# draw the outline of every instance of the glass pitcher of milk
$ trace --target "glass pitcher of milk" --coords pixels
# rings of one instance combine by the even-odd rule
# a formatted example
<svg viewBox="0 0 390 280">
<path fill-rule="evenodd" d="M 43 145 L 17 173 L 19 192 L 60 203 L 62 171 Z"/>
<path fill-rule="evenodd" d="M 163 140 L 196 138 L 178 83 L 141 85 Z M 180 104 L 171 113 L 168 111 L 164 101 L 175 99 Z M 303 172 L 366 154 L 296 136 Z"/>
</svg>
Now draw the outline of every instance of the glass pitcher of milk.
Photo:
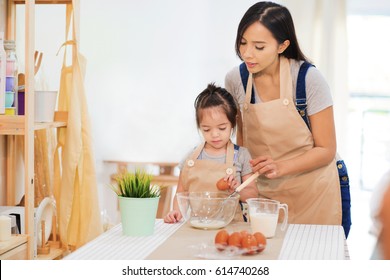
<svg viewBox="0 0 390 280">
<path fill-rule="evenodd" d="M 275 236 L 276 229 L 278 221 L 280 209 L 284 210 L 284 218 L 281 226 L 281 230 L 285 230 L 287 225 L 288 219 L 288 204 L 282 204 L 278 201 L 274 200 L 259 198 L 251 198 L 246 201 L 248 205 L 249 210 L 250 222 L 252 232 L 260 232 L 264 234 L 266 238 L 271 238 Z"/>
</svg>

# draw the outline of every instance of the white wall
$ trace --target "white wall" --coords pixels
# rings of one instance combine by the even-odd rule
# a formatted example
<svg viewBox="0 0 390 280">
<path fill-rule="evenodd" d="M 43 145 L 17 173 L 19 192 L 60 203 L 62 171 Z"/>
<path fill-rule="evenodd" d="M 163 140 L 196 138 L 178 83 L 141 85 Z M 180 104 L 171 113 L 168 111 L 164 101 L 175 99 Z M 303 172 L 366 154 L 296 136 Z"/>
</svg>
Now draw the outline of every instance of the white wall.
<svg viewBox="0 0 390 280">
<path fill-rule="evenodd" d="M 239 21 L 246 10 L 257 1 L 242 0 L 238 1 L 212 0 L 167 0 L 163 1 L 151 0 L 81 0 L 81 51 L 88 60 L 86 79 L 85 83 L 92 127 L 101 207 L 111 213 L 116 209 L 115 196 L 106 186 L 109 182 L 109 173 L 113 171 L 112 167 L 103 164 L 103 160 L 154 161 L 179 161 L 187 151 L 197 144 L 200 138 L 195 125 L 193 102 L 197 94 L 203 90 L 210 81 L 223 86 L 225 73 L 239 63 L 234 50 L 234 42 Z M 37 27 L 36 48 L 44 52 L 44 58 L 40 72 L 37 78 L 37 89 L 58 89 L 59 68 L 62 54 L 57 58 L 56 53 L 64 39 L 64 12 L 55 7 L 43 5 L 36 11 Z M 281 1 L 290 8 L 295 21 L 299 38 L 305 38 L 303 19 L 298 12 L 301 2 L 289 1 Z M 305 51 L 310 49 L 303 39 L 302 47 Z M 18 38 L 18 48 L 23 44 L 23 38 Z M 311 53 L 307 52 L 308 57 L 314 57 Z"/>
<path fill-rule="evenodd" d="M 81 50 L 88 58 L 86 86 L 93 129 L 99 187 L 102 200 L 102 207 L 112 213 L 116 207 L 113 194 L 106 186 L 109 182 L 108 167 L 101 162 L 109 159 L 137 161 L 178 161 L 200 140 L 195 123 L 193 105 L 195 97 L 212 81 L 223 86 L 225 73 L 239 62 L 234 50 L 235 33 L 240 19 L 249 6 L 257 1 L 188 1 L 169 0 L 165 1 L 128 1 L 124 0 L 104 1 L 83 0 L 81 4 Z"/>
<path fill-rule="evenodd" d="M 96 139 L 96 147 L 101 159 L 150 160 L 180 160 L 184 152 L 197 141 L 197 134 L 194 122 L 192 106 L 195 96 L 212 80 L 222 85 L 226 71 L 238 63 L 234 51 L 235 30 L 242 14 L 253 1 L 237 1 L 227 5 L 225 1 L 133 1 L 117 0 L 110 1 L 81 1 L 81 51 L 87 55 L 89 61 L 86 84 Z"/>
</svg>

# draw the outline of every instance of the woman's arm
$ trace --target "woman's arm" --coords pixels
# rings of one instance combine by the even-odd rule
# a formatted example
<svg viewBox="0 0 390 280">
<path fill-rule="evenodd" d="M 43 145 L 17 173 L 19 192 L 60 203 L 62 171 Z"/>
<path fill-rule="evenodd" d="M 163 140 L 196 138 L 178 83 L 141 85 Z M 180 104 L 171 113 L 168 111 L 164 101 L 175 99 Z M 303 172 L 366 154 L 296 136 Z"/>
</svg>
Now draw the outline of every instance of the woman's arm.
<svg viewBox="0 0 390 280">
<path fill-rule="evenodd" d="M 336 141 L 333 111 L 333 107 L 331 106 L 309 117 L 314 143 L 314 148 L 301 155 L 291 159 L 280 161 L 274 161 L 269 155 L 261 156 L 250 161 L 254 172 L 258 171 L 260 174 L 264 174 L 268 178 L 276 178 L 287 175 L 293 175 L 319 168 L 328 164 L 335 158 L 336 150 Z"/>
</svg>

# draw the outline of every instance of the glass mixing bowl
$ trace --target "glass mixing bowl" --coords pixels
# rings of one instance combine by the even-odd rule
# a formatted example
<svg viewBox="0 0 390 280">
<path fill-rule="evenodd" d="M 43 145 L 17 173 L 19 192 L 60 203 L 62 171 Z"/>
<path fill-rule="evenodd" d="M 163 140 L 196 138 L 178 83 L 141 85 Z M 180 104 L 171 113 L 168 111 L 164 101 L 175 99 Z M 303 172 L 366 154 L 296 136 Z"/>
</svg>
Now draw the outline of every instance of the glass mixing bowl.
<svg viewBox="0 0 390 280">
<path fill-rule="evenodd" d="M 233 220 L 239 201 L 239 194 L 228 198 L 229 194 L 221 192 L 182 192 L 176 194 L 179 207 L 185 221 L 189 223 L 192 227 L 204 229 L 217 229 L 225 227 Z"/>
</svg>

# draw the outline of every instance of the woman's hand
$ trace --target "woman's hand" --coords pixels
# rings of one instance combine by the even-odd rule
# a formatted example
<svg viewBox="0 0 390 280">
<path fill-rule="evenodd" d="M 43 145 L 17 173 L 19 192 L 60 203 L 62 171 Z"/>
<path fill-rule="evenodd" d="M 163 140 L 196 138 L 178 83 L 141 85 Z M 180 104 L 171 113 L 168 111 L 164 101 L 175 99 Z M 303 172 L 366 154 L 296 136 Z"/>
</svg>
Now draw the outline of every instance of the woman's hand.
<svg viewBox="0 0 390 280">
<path fill-rule="evenodd" d="M 251 164 L 253 172 L 258 172 L 266 177 L 270 179 L 277 178 L 280 176 L 280 171 L 277 163 L 273 160 L 271 156 L 265 155 L 267 156 L 261 156 L 254 159 L 250 160 L 250 164 Z"/>
<path fill-rule="evenodd" d="M 180 221 L 182 217 L 182 216 L 181 212 L 176 210 L 171 210 L 164 218 L 164 222 L 167 223 L 175 223 Z"/>
</svg>

